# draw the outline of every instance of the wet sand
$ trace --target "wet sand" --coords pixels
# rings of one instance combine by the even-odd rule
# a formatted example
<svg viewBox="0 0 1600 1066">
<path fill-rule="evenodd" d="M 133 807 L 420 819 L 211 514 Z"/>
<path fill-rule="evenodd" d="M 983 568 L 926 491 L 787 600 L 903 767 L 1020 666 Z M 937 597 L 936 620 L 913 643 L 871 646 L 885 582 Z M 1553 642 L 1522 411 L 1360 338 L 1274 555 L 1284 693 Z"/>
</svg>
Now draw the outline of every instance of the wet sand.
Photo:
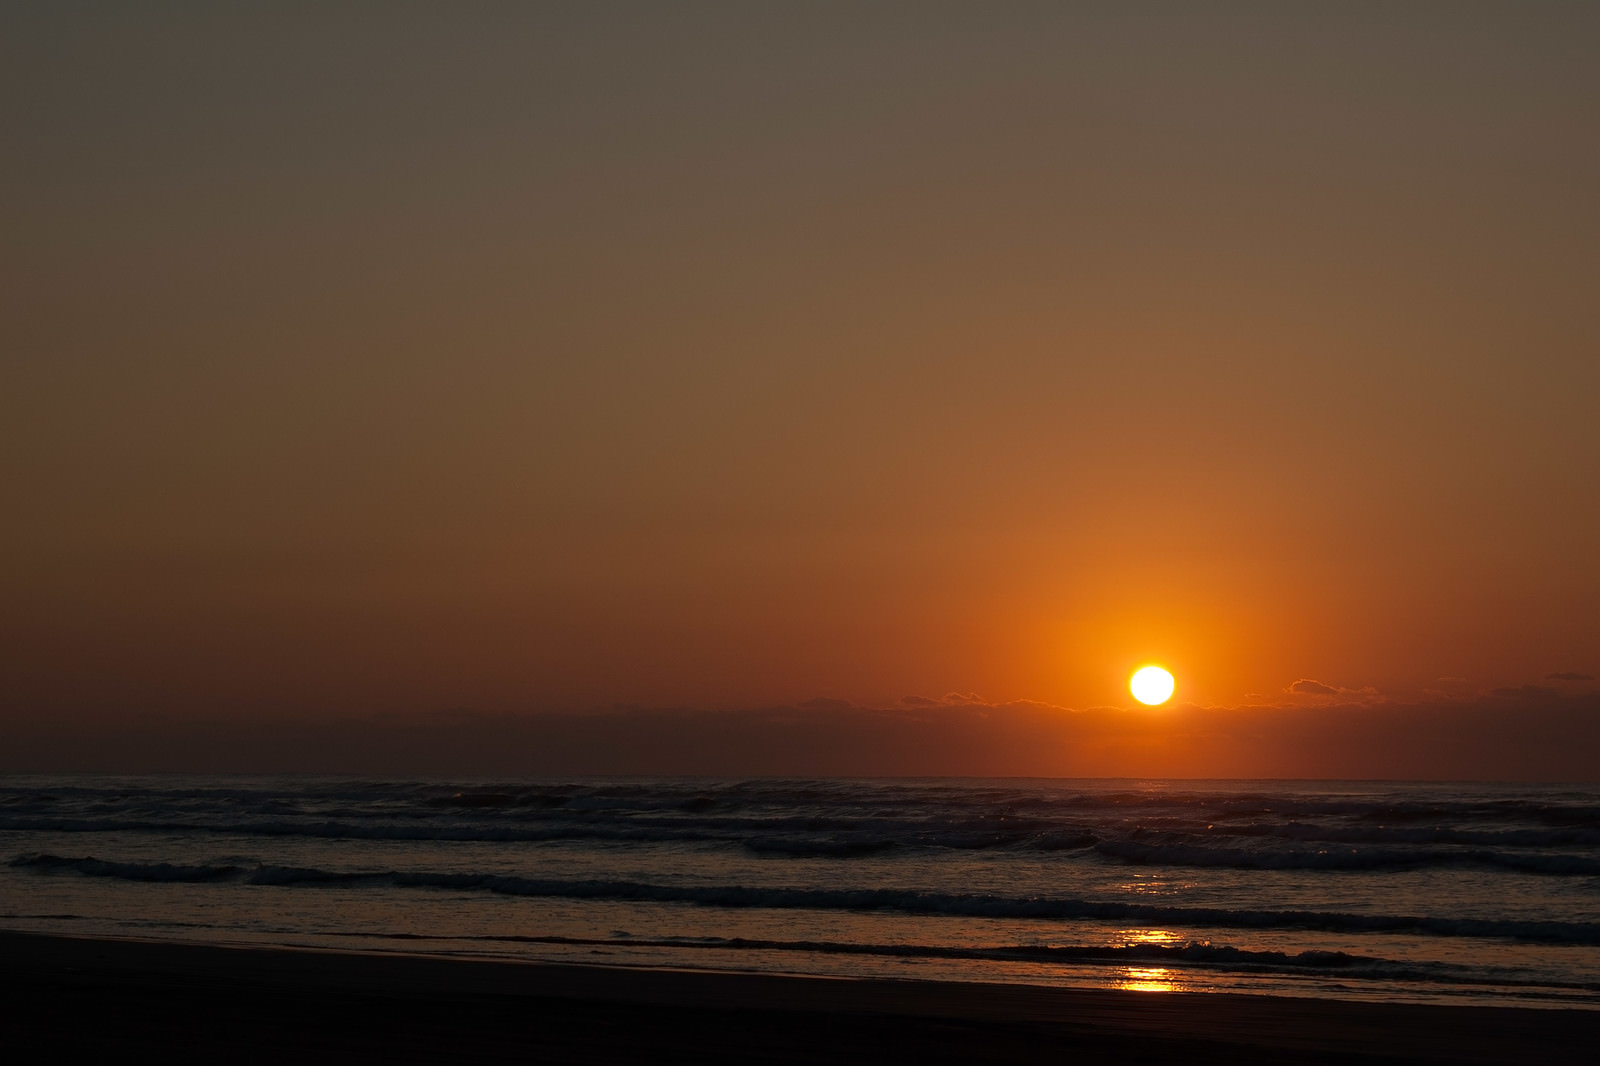
<svg viewBox="0 0 1600 1066">
<path fill-rule="evenodd" d="M 842 1063 L 1279 1063 L 1593 1063 L 1600 1054 L 1600 1012 L 1390 1004 L 1212 994 L 1146 993 L 910 981 L 849 981 L 785 976 L 679 972 L 0 934 L 0 1040 L 54 1054 L 245 1062 Z"/>
</svg>

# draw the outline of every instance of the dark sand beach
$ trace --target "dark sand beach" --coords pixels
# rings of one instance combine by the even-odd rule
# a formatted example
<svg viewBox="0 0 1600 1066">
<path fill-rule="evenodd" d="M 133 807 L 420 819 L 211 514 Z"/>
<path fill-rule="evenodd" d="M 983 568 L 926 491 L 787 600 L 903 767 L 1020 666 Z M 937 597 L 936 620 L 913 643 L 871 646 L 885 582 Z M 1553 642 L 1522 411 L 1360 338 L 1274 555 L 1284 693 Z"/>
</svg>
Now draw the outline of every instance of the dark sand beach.
<svg viewBox="0 0 1600 1066">
<path fill-rule="evenodd" d="M 1391 1004 L 1209 994 L 1162 994 L 912 981 L 854 981 L 721 973 L 679 972 L 69 938 L 0 933 L 5 1042 L 62 1053 L 259 1062 L 782 1062 L 786 1063 L 1115 1061 L 1120 1063 L 1419 1062 L 1589 1064 L 1600 1046 L 1600 1012 Z"/>
</svg>

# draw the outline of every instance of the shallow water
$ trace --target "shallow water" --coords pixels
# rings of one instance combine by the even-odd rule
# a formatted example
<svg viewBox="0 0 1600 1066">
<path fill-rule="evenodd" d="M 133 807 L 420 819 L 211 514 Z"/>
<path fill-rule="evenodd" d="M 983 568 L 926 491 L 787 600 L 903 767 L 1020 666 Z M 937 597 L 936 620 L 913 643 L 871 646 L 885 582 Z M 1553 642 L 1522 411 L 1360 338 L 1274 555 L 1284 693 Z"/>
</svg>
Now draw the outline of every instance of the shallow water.
<svg viewBox="0 0 1600 1066">
<path fill-rule="evenodd" d="M 952 780 L 640 780 L 397 782 L 320 778 L 15 776 L 0 778 L 0 924 L 12 929 L 640 965 L 1118 987 L 1600 1008 L 1600 788 L 1315 782 Z"/>
</svg>

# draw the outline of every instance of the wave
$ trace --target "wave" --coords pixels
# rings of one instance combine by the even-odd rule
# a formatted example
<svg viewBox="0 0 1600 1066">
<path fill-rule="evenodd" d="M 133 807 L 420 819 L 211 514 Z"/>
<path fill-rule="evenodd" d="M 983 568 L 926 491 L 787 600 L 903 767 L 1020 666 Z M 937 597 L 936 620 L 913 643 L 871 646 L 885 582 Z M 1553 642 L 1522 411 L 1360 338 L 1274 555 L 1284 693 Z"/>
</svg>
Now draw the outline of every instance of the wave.
<svg viewBox="0 0 1600 1066">
<path fill-rule="evenodd" d="M 836 954 L 867 954 L 893 956 L 1055 962 L 1079 961 L 1148 962 L 1184 962 L 1227 966 L 1326 970 L 1381 966 L 1392 968 L 1384 976 L 1393 977 L 1392 963 L 1380 958 L 1334 951 L 1310 950 L 1294 953 L 1248 950 L 1199 940 L 1178 944 L 1078 945 L 1019 945 L 971 948 L 937 945 L 882 945 L 824 941 L 783 941 L 743 938 L 719 938 L 694 941 L 674 940 L 653 941 L 629 938 L 629 946 L 696 947 L 754 950 L 786 950 Z M 583 944 L 616 943 L 608 941 L 567 938 L 570 942 Z M 545 942 L 561 942 L 561 938 L 550 937 Z"/>
<path fill-rule="evenodd" d="M 20 831 L 70 833 L 120 832 L 201 833 L 270 837 L 301 837 L 321 839 L 535 843 L 569 840 L 596 840 L 626 842 L 682 842 L 724 840 L 729 836 L 691 827 L 675 829 L 621 825 L 565 825 L 528 826 L 481 824 L 410 824 L 338 822 L 234 822 L 204 823 L 151 820 L 103 819 L 0 819 L 0 831 Z"/>
<path fill-rule="evenodd" d="M 1217 782 L 1218 788 L 1193 788 L 1188 781 L 1154 782 L 1117 787 L 1110 782 L 876 779 L 804 779 L 610 778 L 528 779 L 501 782 L 391 781 L 351 778 L 229 776 L 212 779 L 172 777 L 113 778 L 74 775 L 71 779 L 31 786 L 16 775 L 0 786 L 0 806 L 15 799 L 64 801 L 87 796 L 189 798 L 235 802 L 290 795 L 300 798 L 378 799 L 441 806 L 570 804 L 641 809 L 739 807 L 769 804 L 786 807 L 855 804 L 874 807 L 903 803 L 995 806 L 1005 804 L 1103 808 L 1198 807 L 1281 814 L 1310 810 L 1326 813 L 1372 813 L 1393 821 L 1465 810 L 1487 814 L 1566 810 L 1600 815 L 1600 796 L 1591 788 L 1366 782 L 1324 787 L 1315 781 Z"/>
<path fill-rule="evenodd" d="M 618 947 L 686 950 L 765 951 L 868 956 L 1049 963 L 1057 965 L 1084 963 L 1105 965 L 1150 964 L 1253 973 L 1324 974 L 1342 979 L 1427 982 L 1435 984 L 1485 985 L 1598 992 L 1600 982 L 1531 980 L 1503 971 L 1439 962 L 1402 961 L 1337 951 L 1311 950 L 1299 952 L 1255 951 L 1198 940 L 1177 944 L 1077 945 L 1011 945 L 968 947 L 948 945 L 894 945 L 829 941 L 793 941 L 747 938 L 638 938 L 616 933 L 612 938 L 520 935 L 480 935 L 442 938 L 416 934 L 357 932 L 343 934 L 350 937 L 392 940 L 540 944 L 613 949 Z"/>
<path fill-rule="evenodd" d="M 548 821 L 543 823 L 343 821 L 280 820 L 206 823 L 176 820 L 109 818 L 0 818 L 0 831 L 71 833 L 117 832 L 204 833 L 265 837 L 298 837 L 318 839 L 513 843 L 602 842 L 646 844 L 712 843 L 738 847 L 761 856 L 842 859 L 870 857 L 905 848 L 965 850 L 1008 849 L 1054 852 L 1092 851 L 1103 858 L 1132 865 L 1279 871 L 1391 871 L 1441 867 L 1477 867 L 1548 876 L 1600 876 L 1600 857 L 1511 850 L 1574 844 L 1572 831 L 1531 831 L 1503 841 L 1505 848 L 1464 847 L 1458 842 L 1478 839 L 1474 834 L 1436 830 L 1401 833 L 1397 841 L 1416 841 L 1411 847 L 1356 846 L 1397 839 L 1375 832 L 1325 832 L 1297 825 L 1243 835 L 1137 830 L 1122 838 L 1112 838 L 1078 827 L 1046 827 L 1028 823 L 1004 828 L 972 821 L 935 827 L 895 824 L 868 826 L 811 818 L 657 823 Z M 1303 844 L 1343 844 L 1339 847 L 1293 848 L 1228 844 L 1282 840 Z"/>
<path fill-rule="evenodd" d="M 1230 869 L 1327 871 L 1398 870 L 1459 866 L 1474 866 L 1504 869 L 1524 873 L 1563 876 L 1600 876 L 1600 860 L 1582 856 L 1513 853 L 1483 849 L 1455 849 L 1429 850 L 1380 848 L 1259 850 L 1171 844 L 1151 844 L 1124 840 L 1099 842 L 1094 848 L 1098 853 L 1130 864 Z"/>
<path fill-rule="evenodd" d="M 66 858 L 48 854 L 22 855 L 10 863 L 14 867 L 31 868 L 44 873 L 63 871 L 94 877 L 102 877 L 133 881 L 167 883 L 202 883 L 237 879 L 247 872 L 246 868 L 234 865 L 182 865 L 167 863 L 135 863 L 100 860 L 93 857 Z"/>
<path fill-rule="evenodd" d="M 740 846 L 756 854 L 781 854 L 797 857 L 856 857 L 907 847 L 977 850 L 1014 847 L 1048 851 L 1078 850 L 1092 846 L 1101 838 L 1086 830 L 1031 826 L 998 828 L 980 823 L 931 828 L 904 824 L 870 825 L 835 819 L 802 818 L 723 821 L 659 821 L 575 822 L 551 821 L 535 824 L 504 824 L 477 822 L 295 821 L 198 822 L 155 819 L 0 817 L 0 831 L 71 833 L 121 832 L 204 833 L 269 837 L 301 837 L 323 839 L 536 843 L 585 840 L 646 843 L 717 842 Z"/>
<path fill-rule="evenodd" d="M 742 841 L 745 849 L 759 855 L 779 855 L 796 858 L 852 858 L 880 854 L 898 847 L 897 841 L 881 839 L 815 839 L 784 837 L 757 837 Z"/>
<path fill-rule="evenodd" d="M 968 947 L 952 945 L 886 944 L 805 940 L 794 941 L 738 937 L 648 938 L 624 936 L 608 938 L 549 935 L 474 935 L 442 938 L 410 933 L 379 933 L 360 931 L 343 934 L 351 937 L 414 941 L 455 940 L 477 942 L 544 944 L 595 947 L 653 947 L 673 949 L 781 951 L 897 957 L 1052 962 L 1143 962 L 1192 963 L 1234 968 L 1262 968 L 1302 970 L 1362 970 L 1373 976 L 1396 978 L 1402 967 L 1407 975 L 1444 968 L 1439 964 L 1404 964 L 1378 957 L 1317 949 L 1299 952 L 1255 951 L 1198 940 L 1177 944 L 1073 945 L 1009 945 Z"/>
<path fill-rule="evenodd" d="M 1156 810 L 1206 820 L 1338 818 L 1385 825 L 1518 822 L 1600 830 L 1600 803 L 1593 791 L 1523 790 L 1521 795 L 1494 788 L 1466 789 L 1456 786 L 1353 786 L 1348 792 L 1300 789 L 1289 782 L 1271 792 L 1253 788 L 1193 789 L 1156 784 L 1135 788 L 1074 787 L 1069 783 L 1004 784 L 979 782 L 614 780 L 461 785 L 425 782 L 400 783 L 346 779 L 258 779 L 258 787 L 240 787 L 241 778 L 226 784 L 177 786 L 151 779 L 109 780 L 99 786 L 62 782 L 36 787 L 14 784 L 0 788 L 0 808 L 60 809 L 84 802 L 122 804 L 148 802 L 165 809 L 182 803 L 241 810 L 264 806 L 342 803 L 441 811 L 637 813 L 725 814 L 756 810 L 820 810 L 863 813 L 996 810 L 1056 822 L 1063 812 L 1145 815 Z"/>
<path fill-rule="evenodd" d="M 9 865 L 46 874 L 68 873 L 133 881 L 200 882 L 238 881 L 254 885 L 286 887 L 371 886 L 486 893 L 524 897 L 623 902 L 680 903 L 711 907 L 893 912 L 937 916 L 1121 921 L 1226 928 L 1314 930 L 1349 933 L 1410 934 L 1473 938 L 1504 938 L 1538 943 L 1600 946 L 1600 923 L 1456 918 L 1301 911 L 1213 908 L 1056 898 L 944 893 L 897 889 L 811 889 L 700 885 L 670 885 L 606 879 L 580 880 L 541 879 L 499 874 L 414 871 L 337 871 L 306 867 L 148 864 L 34 854 L 16 857 Z"/>
<path fill-rule="evenodd" d="M 165 779 L 107 779 L 92 786 L 80 778 L 0 787 L 0 832 L 52 834 L 118 833 L 221 835 L 264 838 L 250 848 L 265 858 L 286 851 L 268 840 L 310 840 L 632 845 L 658 856 L 677 847 L 677 861 L 712 848 L 774 860 L 890 863 L 913 851 L 917 862 L 938 852 L 1017 852 L 1039 885 L 1061 882 L 1033 852 L 1057 855 L 1060 873 L 1114 864 L 1149 867 L 1340 874 L 1456 868 L 1553 877 L 1600 879 L 1600 795 L 1593 790 L 1413 785 L 1196 788 L 1169 785 L 1089 787 L 1069 783 L 983 782 L 614 780 L 450 783 L 218 778 L 176 783 Z M 32 845 L 36 850 L 90 850 L 104 845 L 73 845 L 51 840 Z"/>
<path fill-rule="evenodd" d="M 1285 824 L 1263 823 L 1230 827 L 1221 835 L 1238 838 L 1265 838 L 1304 842 L 1355 844 L 1390 844 L 1480 846 L 1537 848 L 1590 847 L 1600 845 L 1600 831 L 1582 828 L 1508 829 L 1467 829 L 1444 826 L 1401 827 L 1397 826 L 1333 825 L 1291 821 Z"/>
</svg>

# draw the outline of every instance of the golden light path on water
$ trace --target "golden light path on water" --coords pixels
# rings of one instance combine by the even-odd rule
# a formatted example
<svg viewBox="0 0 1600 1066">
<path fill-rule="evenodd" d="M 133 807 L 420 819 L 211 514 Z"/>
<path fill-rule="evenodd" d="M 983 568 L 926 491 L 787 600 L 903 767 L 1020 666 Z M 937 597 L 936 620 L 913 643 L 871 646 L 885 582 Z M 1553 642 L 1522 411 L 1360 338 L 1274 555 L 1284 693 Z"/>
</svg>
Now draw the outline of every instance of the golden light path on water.
<svg viewBox="0 0 1600 1066">
<path fill-rule="evenodd" d="M 1127 991 L 1150 992 L 1172 992 L 1188 990 L 1178 974 L 1171 969 L 1160 967 L 1125 967 L 1120 970 L 1118 977 L 1112 984 L 1114 988 Z"/>
<path fill-rule="evenodd" d="M 1190 983 L 1186 981 L 1180 971 L 1164 966 L 1126 966 L 1117 968 L 1110 983 L 1111 987 L 1122 990 L 1146 992 L 1171 992 L 1191 990 Z M 1124 946 L 1131 947 L 1141 945 L 1179 946 L 1185 941 L 1174 932 L 1164 929 L 1134 929 L 1124 930 L 1120 937 Z"/>
</svg>

